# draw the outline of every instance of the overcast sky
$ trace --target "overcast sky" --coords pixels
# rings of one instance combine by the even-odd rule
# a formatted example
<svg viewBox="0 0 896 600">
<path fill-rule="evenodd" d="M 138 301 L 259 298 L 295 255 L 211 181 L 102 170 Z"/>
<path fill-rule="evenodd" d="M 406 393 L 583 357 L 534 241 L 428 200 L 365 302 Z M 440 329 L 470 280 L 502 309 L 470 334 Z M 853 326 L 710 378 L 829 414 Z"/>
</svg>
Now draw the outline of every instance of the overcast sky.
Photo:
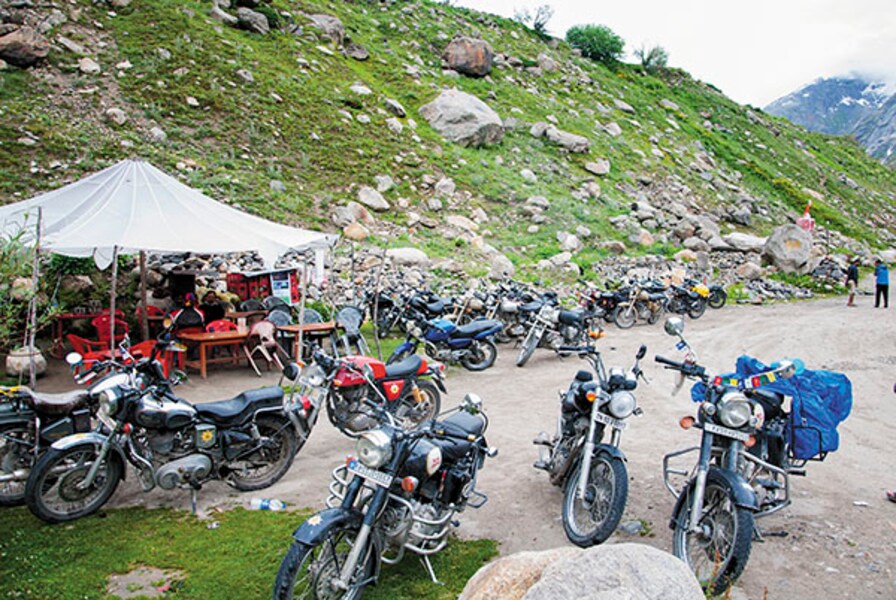
<svg viewBox="0 0 896 600">
<path fill-rule="evenodd" d="M 563 37 L 570 25 L 591 23 L 607 25 L 625 40 L 627 53 L 641 46 L 662 45 L 670 54 L 670 66 L 681 67 L 700 79 L 715 85 L 736 101 L 761 107 L 820 77 L 828 77 L 856 72 L 892 83 L 896 81 L 896 0 L 753 0 L 747 3 L 724 0 L 613 0 L 456 0 L 458 4 L 511 17 L 517 9 L 528 8 L 532 13 L 538 5 L 548 3 L 555 9 L 548 27 L 553 36 Z"/>
</svg>

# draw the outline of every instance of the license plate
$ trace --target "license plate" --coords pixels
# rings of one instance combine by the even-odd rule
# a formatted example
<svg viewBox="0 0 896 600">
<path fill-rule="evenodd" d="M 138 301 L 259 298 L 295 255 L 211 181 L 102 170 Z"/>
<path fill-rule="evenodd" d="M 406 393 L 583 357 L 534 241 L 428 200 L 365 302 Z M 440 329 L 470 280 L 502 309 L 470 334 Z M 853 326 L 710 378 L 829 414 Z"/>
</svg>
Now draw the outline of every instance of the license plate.
<svg viewBox="0 0 896 600">
<path fill-rule="evenodd" d="M 624 421 L 618 420 L 607 415 L 599 412 L 595 414 L 595 420 L 600 423 L 607 425 L 620 430 L 624 430 L 628 424 Z"/>
<path fill-rule="evenodd" d="M 739 440 L 745 442 L 749 440 L 750 434 L 709 423 L 704 423 L 704 430 L 711 433 L 720 435 Z"/>
<path fill-rule="evenodd" d="M 356 460 L 351 460 L 348 465 L 347 470 L 352 473 L 370 481 L 379 486 L 389 488 L 393 480 L 392 475 L 371 469 L 361 464 Z"/>
</svg>

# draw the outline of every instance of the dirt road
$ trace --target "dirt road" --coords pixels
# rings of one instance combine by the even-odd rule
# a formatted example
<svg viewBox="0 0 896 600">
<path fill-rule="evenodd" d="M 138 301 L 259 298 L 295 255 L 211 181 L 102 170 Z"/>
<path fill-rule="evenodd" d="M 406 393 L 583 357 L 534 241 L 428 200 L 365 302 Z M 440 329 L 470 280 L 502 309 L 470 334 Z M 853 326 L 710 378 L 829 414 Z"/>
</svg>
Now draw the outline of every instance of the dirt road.
<svg viewBox="0 0 896 600">
<path fill-rule="evenodd" d="M 859 308 L 846 308 L 842 299 L 759 307 L 732 306 L 687 323 L 686 335 L 703 363 L 719 371 L 731 369 L 737 356 L 747 352 L 767 362 L 786 357 L 801 357 L 809 367 L 844 371 L 853 382 L 854 400 L 852 415 L 840 426 L 841 448 L 823 463 L 809 463 L 807 478 L 793 478 L 794 502 L 790 508 L 759 523 L 764 531 L 786 532 L 786 537 L 767 536 L 765 543 L 755 544 L 735 597 L 783 599 L 796 598 L 895 598 L 896 594 L 896 505 L 885 501 L 884 490 L 896 487 L 891 445 L 896 417 L 896 309 L 874 310 L 868 298 L 861 298 Z M 553 432 L 559 410 L 557 391 L 566 387 L 577 369 L 587 366 L 574 358 L 562 360 L 540 349 L 522 370 L 514 366 L 515 351 L 501 345 L 497 366 L 481 374 L 452 369 L 443 408 L 458 402 L 467 390 L 480 394 L 491 419 L 488 440 L 501 451 L 482 471 L 479 487 L 491 499 L 482 509 L 463 512 L 458 535 L 498 539 L 502 553 L 567 545 L 560 519 L 561 492 L 549 484 L 546 474 L 531 467 L 537 453 L 530 440 L 541 430 Z M 645 369 L 652 382 L 636 392 L 644 414 L 632 419 L 622 441 L 630 475 L 629 500 L 623 522 L 641 520 L 649 524 L 649 535 L 632 537 L 618 531 L 611 541 L 637 541 L 671 551 L 671 532 L 667 526 L 674 499 L 662 485 L 661 464 L 663 453 L 698 443 L 697 433 L 679 429 L 677 419 L 695 410 L 685 390 L 671 398 L 672 374 L 652 363 L 653 354 L 676 355 L 673 341 L 659 325 L 622 331 L 610 326 L 599 344 L 607 365 L 629 366 L 640 343 L 649 345 Z M 352 443 L 334 430 L 323 416 L 285 479 L 262 495 L 282 499 L 295 506 L 322 507 L 331 470 L 352 450 Z M 214 372 L 206 383 L 197 378 L 180 389 L 183 396 L 195 401 L 218 399 L 259 383 L 247 370 L 238 374 Z M 132 478 L 116 495 L 114 505 L 171 505 L 187 509 L 189 496 L 183 492 L 138 492 Z M 205 508 L 248 503 L 249 498 L 217 483 L 202 490 L 199 503 Z M 42 389 L 65 389 L 67 381 L 55 379 Z M 263 381 L 277 382 L 271 373 Z"/>
</svg>

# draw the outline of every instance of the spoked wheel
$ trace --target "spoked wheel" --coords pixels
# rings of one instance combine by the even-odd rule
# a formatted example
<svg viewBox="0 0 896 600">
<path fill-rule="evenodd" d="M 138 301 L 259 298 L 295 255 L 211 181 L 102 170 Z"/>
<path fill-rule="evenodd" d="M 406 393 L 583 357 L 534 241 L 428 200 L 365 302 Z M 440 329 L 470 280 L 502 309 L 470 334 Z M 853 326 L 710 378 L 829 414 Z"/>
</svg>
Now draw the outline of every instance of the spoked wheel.
<svg viewBox="0 0 896 600">
<path fill-rule="evenodd" d="M 114 492 L 123 474 L 124 466 L 116 456 L 110 453 L 100 466 L 91 484 L 87 486 L 83 485 L 92 466 L 99 456 L 99 448 L 92 444 L 81 444 L 62 450 L 49 450 L 36 463 L 26 486 L 26 503 L 33 514 L 44 521 L 51 523 L 70 521 L 91 514 L 103 506 Z"/>
<path fill-rule="evenodd" d="M 705 490 L 703 512 L 696 532 L 688 531 L 690 515 L 692 486 L 688 488 L 674 515 L 673 553 L 685 562 L 695 574 L 699 583 L 713 594 L 723 594 L 737 579 L 745 568 L 751 549 L 754 516 L 750 511 L 736 506 L 731 489 L 724 480 L 710 473 Z"/>
<path fill-rule="evenodd" d="M 34 439 L 31 428 L 25 424 L 7 426 L 0 428 L 0 475 L 14 478 L 10 481 L 0 482 L 0 506 L 15 506 L 24 503 L 26 481 L 34 460 Z"/>
<path fill-rule="evenodd" d="M 378 313 L 377 324 L 377 335 L 380 339 L 384 339 L 389 335 L 394 324 L 395 319 L 393 317 L 391 309 L 384 312 L 379 314 Z"/>
<path fill-rule="evenodd" d="M 716 289 L 712 290 L 708 299 L 708 306 L 714 309 L 719 309 L 723 307 L 726 303 L 727 299 L 727 292 L 723 289 Z"/>
<path fill-rule="evenodd" d="M 282 562 L 276 577 L 273 595 L 274 600 L 306 599 L 327 600 L 353 600 L 361 597 L 364 585 L 358 586 L 372 577 L 375 571 L 378 557 L 367 548 L 358 562 L 358 566 L 345 591 L 333 584 L 339 577 L 341 569 L 353 546 L 357 535 L 357 530 L 350 528 L 339 528 L 331 531 L 315 545 L 293 543 Z"/>
<path fill-rule="evenodd" d="M 613 321 L 620 329 L 627 329 L 632 327 L 635 323 L 637 310 L 632 306 L 624 306 L 620 305 L 615 308 L 613 314 Z"/>
<path fill-rule="evenodd" d="M 487 369 L 493 365 L 497 356 L 497 348 L 494 342 L 490 340 L 481 340 L 483 341 L 473 342 L 469 352 L 460 359 L 460 363 L 468 370 L 473 371 L 481 371 Z"/>
<path fill-rule="evenodd" d="M 695 319 L 699 318 L 705 313 L 707 305 L 707 301 L 701 297 L 694 299 L 690 300 L 688 307 L 688 314 L 690 318 Z"/>
<path fill-rule="evenodd" d="M 303 436 L 297 436 L 293 425 L 289 420 L 265 416 L 257 417 L 256 426 L 262 439 L 259 443 L 254 441 L 248 443 L 260 446 L 244 456 L 240 456 L 227 465 L 232 470 L 229 477 L 235 488 L 245 491 L 262 489 L 274 484 L 288 471 L 296 454 L 304 443 L 309 433 L 307 426 L 303 424 Z"/>
<path fill-rule="evenodd" d="M 580 464 L 573 466 L 574 470 L 567 479 L 564 491 L 563 512 L 564 529 L 569 540 L 578 546 L 586 547 L 602 543 L 612 535 L 622 517 L 627 499 L 627 473 L 622 460 L 598 453 L 592 460 L 584 497 L 578 497 L 579 480 L 581 472 Z"/>
<path fill-rule="evenodd" d="M 409 386 L 399 399 L 395 410 L 395 414 L 403 429 L 408 430 L 414 429 L 423 423 L 436 417 L 440 411 L 440 393 L 436 385 L 428 380 L 418 380 L 417 384 L 420 394 L 419 402 Z"/>
<path fill-rule="evenodd" d="M 537 334 L 535 328 L 532 328 L 523 340 L 520 352 L 516 361 L 516 366 L 521 367 L 525 365 L 534 352 L 540 340 L 540 335 Z"/>
</svg>

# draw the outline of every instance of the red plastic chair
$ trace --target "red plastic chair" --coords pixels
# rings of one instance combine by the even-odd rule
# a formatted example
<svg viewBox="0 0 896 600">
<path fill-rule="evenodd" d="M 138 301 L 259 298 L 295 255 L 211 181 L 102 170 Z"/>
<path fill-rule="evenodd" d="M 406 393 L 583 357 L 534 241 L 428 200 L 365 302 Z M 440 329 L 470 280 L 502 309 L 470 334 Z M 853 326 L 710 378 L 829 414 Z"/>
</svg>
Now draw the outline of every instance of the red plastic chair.
<svg viewBox="0 0 896 600">
<path fill-rule="evenodd" d="M 238 328 L 236 324 L 229 320 L 225 319 L 220 319 L 211 322 L 205 327 L 206 332 L 217 332 L 236 331 Z"/>
<path fill-rule="evenodd" d="M 66 338 L 72 346 L 73 351 L 81 355 L 83 360 L 82 367 L 88 369 L 93 366 L 93 363 L 98 360 L 104 360 L 108 356 L 107 352 L 109 348 L 108 343 L 94 340 L 89 340 L 73 334 L 68 334 Z"/>
<path fill-rule="evenodd" d="M 156 355 L 162 366 L 165 377 L 169 377 L 173 367 L 178 357 L 183 354 L 166 351 Z M 147 340 L 136 344 L 132 345 L 129 350 L 136 358 L 151 356 L 156 342 L 153 340 Z"/>
<path fill-rule="evenodd" d="M 96 329 L 99 340 L 108 346 L 111 339 L 111 327 L 113 320 L 110 314 L 103 314 L 93 319 L 91 323 Z M 121 341 L 129 332 L 129 328 L 127 322 L 119 318 L 114 318 L 115 330 L 115 343 Z"/>
</svg>

